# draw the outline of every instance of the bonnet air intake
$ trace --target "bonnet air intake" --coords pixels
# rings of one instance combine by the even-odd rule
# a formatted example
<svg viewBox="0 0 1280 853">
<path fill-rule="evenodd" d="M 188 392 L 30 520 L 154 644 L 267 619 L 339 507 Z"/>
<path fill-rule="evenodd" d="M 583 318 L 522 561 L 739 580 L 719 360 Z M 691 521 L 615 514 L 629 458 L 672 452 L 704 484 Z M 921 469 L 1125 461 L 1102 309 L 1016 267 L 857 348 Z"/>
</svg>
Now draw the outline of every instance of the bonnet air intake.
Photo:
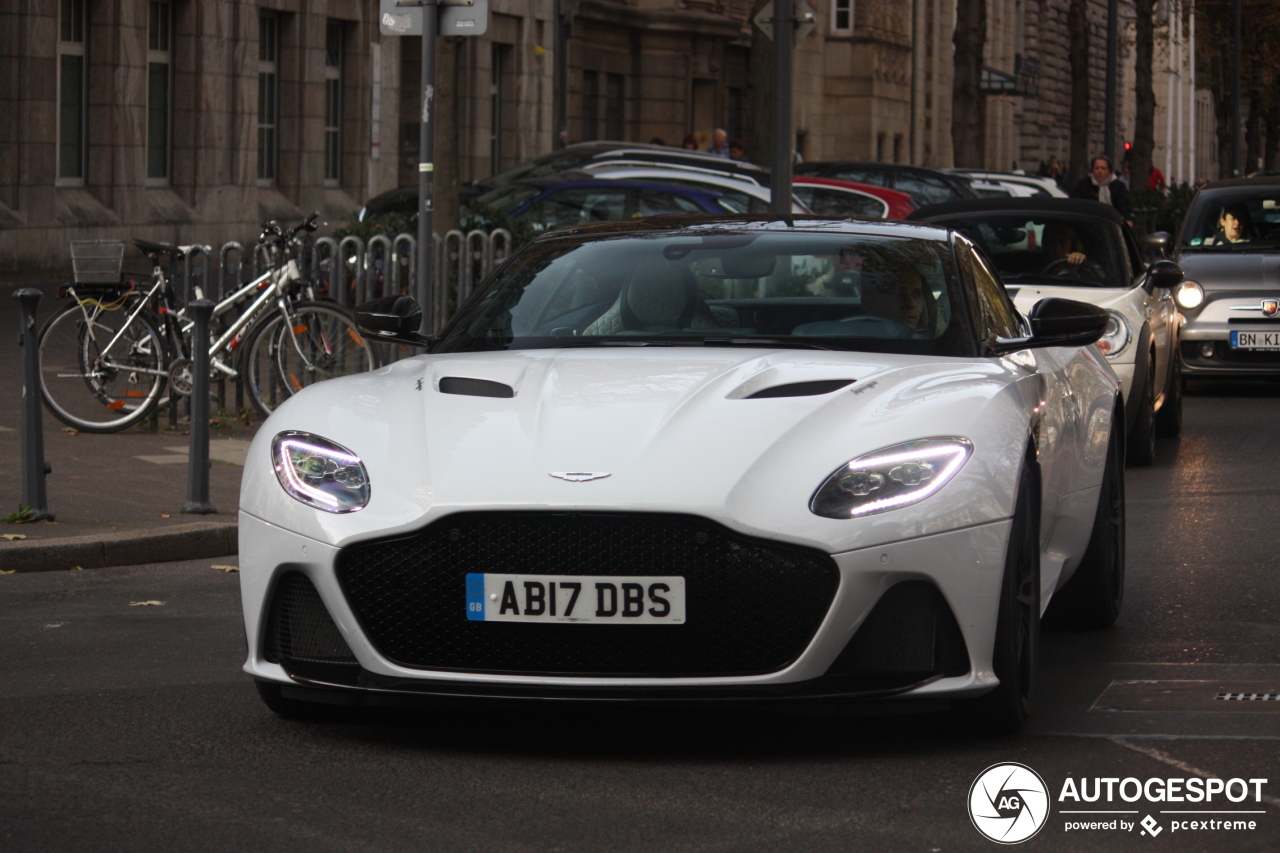
<svg viewBox="0 0 1280 853">
<path fill-rule="evenodd" d="M 461 377 L 442 377 L 439 382 L 439 389 L 441 393 L 458 395 L 500 398 L 512 398 L 516 394 L 511 386 L 496 381 Z"/>
<path fill-rule="evenodd" d="M 969 670 L 969 655 L 957 621 L 941 592 L 934 584 L 926 581 L 905 581 L 895 585 L 885 592 L 828 671 L 827 676 L 852 677 L 869 688 L 891 689 L 908 687 L 933 678 L 963 675 Z"/>
<path fill-rule="evenodd" d="M 828 394 L 852 384 L 856 380 L 850 379 L 835 379 L 789 383 L 765 388 L 750 395 L 745 399 L 815 396 Z"/>
<path fill-rule="evenodd" d="M 292 571 L 283 574 L 277 583 L 272 598 L 264 646 L 264 657 L 270 662 L 279 664 L 291 675 L 329 682 L 354 685 L 360 670 L 358 662 L 339 632 L 312 582 L 301 572 Z"/>
</svg>

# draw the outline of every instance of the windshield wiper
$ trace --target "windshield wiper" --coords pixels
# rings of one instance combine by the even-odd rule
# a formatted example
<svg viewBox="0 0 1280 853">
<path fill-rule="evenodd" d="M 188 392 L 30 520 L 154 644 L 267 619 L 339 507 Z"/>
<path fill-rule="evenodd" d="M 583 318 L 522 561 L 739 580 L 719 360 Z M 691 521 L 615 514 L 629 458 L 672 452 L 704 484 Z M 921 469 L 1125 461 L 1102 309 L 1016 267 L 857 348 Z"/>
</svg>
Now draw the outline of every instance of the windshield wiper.
<svg viewBox="0 0 1280 853">
<path fill-rule="evenodd" d="M 809 341 L 786 337 L 771 337 L 745 336 L 743 337 L 707 337 L 702 339 L 701 344 L 709 346 L 746 346 L 796 348 L 832 350 L 832 347 Z"/>
</svg>

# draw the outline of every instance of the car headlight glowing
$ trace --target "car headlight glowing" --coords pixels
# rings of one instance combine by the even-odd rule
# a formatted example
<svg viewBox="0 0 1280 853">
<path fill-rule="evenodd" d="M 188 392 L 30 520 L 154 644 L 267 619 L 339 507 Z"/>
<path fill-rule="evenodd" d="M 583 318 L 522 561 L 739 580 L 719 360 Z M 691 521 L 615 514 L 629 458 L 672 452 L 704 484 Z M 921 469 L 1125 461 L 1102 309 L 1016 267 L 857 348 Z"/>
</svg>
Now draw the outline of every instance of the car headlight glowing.
<svg viewBox="0 0 1280 853">
<path fill-rule="evenodd" d="M 357 512 L 369 503 L 370 487 L 367 471 L 361 459 L 346 448 L 324 438 L 303 432 L 285 431 L 275 436 L 272 442 L 272 461 L 277 478 L 286 492 L 299 501 L 320 510 L 333 513 Z"/>
<path fill-rule="evenodd" d="M 899 508 L 924 500 L 951 480 L 972 454 L 973 446 L 969 440 L 957 437 L 940 437 L 912 441 L 884 448 L 856 458 L 832 473 L 815 493 L 810 502 L 810 510 L 819 516 L 836 519 L 849 519 Z"/>
<path fill-rule="evenodd" d="M 1102 337 L 1097 344 L 1102 353 L 1108 358 L 1115 358 L 1126 348 L 1130 338 L 1130 327 L 1128 321 L 1119 312 L 1112 310 L 1105 330 Z"/>
<path fill-rule="evenodd" d="M 1205 292 L 1199 284 L 1193 281 L 1183 281 L 1178 287 L 1174 297 L 1180 307 L 1190 310 L 1200 307 L 1205 302 Z"/>
</svg>

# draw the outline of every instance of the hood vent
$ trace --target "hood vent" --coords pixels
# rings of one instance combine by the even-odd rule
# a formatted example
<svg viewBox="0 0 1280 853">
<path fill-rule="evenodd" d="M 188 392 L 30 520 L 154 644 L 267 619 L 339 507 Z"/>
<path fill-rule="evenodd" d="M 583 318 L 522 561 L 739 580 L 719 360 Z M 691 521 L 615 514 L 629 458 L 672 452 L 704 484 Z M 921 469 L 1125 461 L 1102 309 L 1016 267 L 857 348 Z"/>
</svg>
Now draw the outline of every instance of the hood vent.
<svg viewBox="0 0 1280 853">
<path fill-rule="evenodd" d="M 439 389 L 441 393 L 460 395 L 497 398 L 513 398 L 515 394 L 513 388 L 505 384 L 489 380 L 458 377 L 442 377 L 439 382 Z"/>
<path fill-rule="evenodd" d="M 760 390 L 750 395 L 747 399 L 815 396 L 827 394 L 845 387 L 856 381 L 852 379 L 836 379 L 790 383 L 774 386 Z"/>
</svg>

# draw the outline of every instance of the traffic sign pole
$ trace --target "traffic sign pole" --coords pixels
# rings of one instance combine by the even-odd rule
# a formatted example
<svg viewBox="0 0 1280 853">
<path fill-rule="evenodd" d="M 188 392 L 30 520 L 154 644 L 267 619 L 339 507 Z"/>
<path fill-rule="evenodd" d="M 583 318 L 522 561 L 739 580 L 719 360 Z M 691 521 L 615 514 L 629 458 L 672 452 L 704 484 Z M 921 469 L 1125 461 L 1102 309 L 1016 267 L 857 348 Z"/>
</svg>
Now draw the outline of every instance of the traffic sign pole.
<svg viewBox="0 0 1280 853">
<path fill-rule="evenodd" d="M 434 140 L 435 62 L 439 7 L 436 0 L 422 0 L 422 30 L 421 63 L 422 89 L 419 158 L 419 186 L 417 300 L 424 309 L 422 334 L 431 334 L 430 324 L 435 315 L 431 301 L 433 244 Z"/>
<path fill-rule="evenodd" d="M 792 0 L 774 0 L 774 54 L 772 112 L 773 133 L 772 142 L 771 211 L 780 218 L 790 216 L 792 197 L 792 108 L 791 104 L 794 10 Z"/>
</svg>

